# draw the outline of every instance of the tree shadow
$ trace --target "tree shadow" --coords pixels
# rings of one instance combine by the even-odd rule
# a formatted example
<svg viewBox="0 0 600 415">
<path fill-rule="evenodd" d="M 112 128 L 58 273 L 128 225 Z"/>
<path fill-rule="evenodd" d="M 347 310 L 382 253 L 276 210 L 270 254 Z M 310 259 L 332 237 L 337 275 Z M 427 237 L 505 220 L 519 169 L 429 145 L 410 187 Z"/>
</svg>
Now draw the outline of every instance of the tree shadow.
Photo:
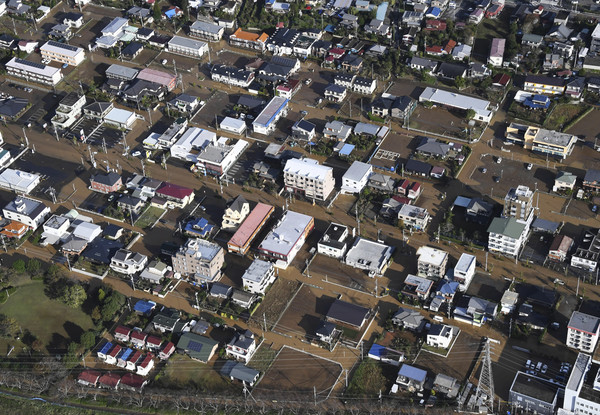
<svg viewBox="0 0 600 415">
<path fill-rule="evenodd" d="M 51 340 L 48 343 L 46 347 L 48 353 L 53 354 L 59 354 L 65 352 L 67 349 L 68 343 L 68 339 L 56 332 L 52 334 Z"/>
<path fill-rule="evenodd" d="M 70 339 L 75 342 L 80 342 L 81 335 L 84 333 L 84 330 L 78 325 L 72 322 L 68 321 L 64 323 L 63 327 Z"/>
</svg>

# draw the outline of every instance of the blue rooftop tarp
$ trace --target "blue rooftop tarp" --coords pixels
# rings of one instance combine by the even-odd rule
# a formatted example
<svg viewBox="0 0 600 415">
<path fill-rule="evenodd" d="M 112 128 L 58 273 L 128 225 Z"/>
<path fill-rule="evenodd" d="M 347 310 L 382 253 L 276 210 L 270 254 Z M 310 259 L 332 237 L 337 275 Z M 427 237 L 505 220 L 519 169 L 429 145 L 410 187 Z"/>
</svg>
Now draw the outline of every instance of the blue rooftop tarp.
<svg viewBox="0 0 600 415">
<path fill-rule="evenodd" d="M 334 33 L 335 31 L 335 26 L 330 24 L 325 27 L 324 31 L 330 33 Z"/>
<path fill-rule="evenodd" d="M 470 202 L 471 202 L 471 198 L 469 198 L 461 196 L 457 196 L 453 204 L 453 206 L 464 207 L 462 208 L 467 208 Z"/>
<path fill-rule="evenodd" d="M 112 349 L 113 345 L 113 343 L 109 342 L 105 344 L 99 352 L 99 354 L 103 354 L 105 355 Z"/>
<path fill-rule="evenodd" d="M 355 146 L 350 144 L 344 144 L 344 146 L 340 149 L 339 154 L 342 156 L 346 156 L 350 155 L 353 150 L 354 150 Z"/>
<path fill-rule="evenodd" d="M 426 12 L 426 16 L 430 16 L 436 18 L 438 18 L 439 17 L 441 13 L 441 9 L 437 7 L 430 7 Z"/>
<path fill-rule="evenodd" d="M 388 3 L 386 2 L 382 2 L 378 7 L 376 13 L 376 19 L 379 20 L 384 21 L 386 16 L 388 7 Z"/>
<path fill-rule="evenodd" d="M 186 232 L 198 235 L 202 237 L 205 237 L 211 233 L 214 228 L 214 225 L 209 224 L 205 218 L 201 218 L 188 222 L 185 227 Z"/>
<path fill-rule="evenodd" d="M 171 9 L 169 10 L 168 10 L 164 13 L 167 18 L 172 19 L 174 16 L 175 18 L 176 13 L 175 9 Z"/>
<path fill-rule="evenodd" d="M 380 359 L 384 356 L 386 355 L 386 349 L 384 346 L 374 343 L 370 349 L 368 354 L 370 358 L 372 356 L 377 358 Z"/>
<path fill-rule="evenodd" d="M 133 350 L 129 348 L 128 349 L 127 348 L 123 354 L 122 353 L 121 359 L 125 361 L 127 361 L 132 354 L 133 354 Z"/>
<path fill-rule="evenodd" d="M 140 300 L 134 305 L 134 311 L 143 314 L 150 314 L 152 310 L 156 307 L 156 303 L 152 301 Z"/>
</svg>

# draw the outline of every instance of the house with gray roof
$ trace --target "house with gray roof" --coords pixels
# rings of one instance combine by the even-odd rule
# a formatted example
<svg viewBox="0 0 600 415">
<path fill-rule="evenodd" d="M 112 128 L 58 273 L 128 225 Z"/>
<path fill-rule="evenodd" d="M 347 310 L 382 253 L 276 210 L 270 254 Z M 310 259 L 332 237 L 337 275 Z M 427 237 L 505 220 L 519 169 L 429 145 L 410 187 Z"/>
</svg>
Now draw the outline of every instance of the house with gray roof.
<svg viewBox="0 0 600 415">
<path fill-rule="evenodd" d="M 223 36 L 225 28 L 215 23 L 201 21 L 199 20 L 192 23 L 189 28 L 190 36 L 196 38 L 212 42 L 218 42 Z"/>
<path fill-rule="evenodd" d="M 408 330 L 414 331 L 418 333 L 422 331 L 426 324 L 426 321 L 424 317 L 419 311 L 407 308 L 400 307 L 394 315 L 392 319 L 393 324 Z"/>
<path fill-rule="evenodd" d="M 210 338 L 189 332 L 184 332 L 177 343 L 177 348 L 187 354 L 193 359 L 201 362 L 206 363 L 213 357 L 218 347 L 218 342 Z"/>
<path fill-rule="evenodd" d="M 428 137 L 423 137 L 419 145 L 416 150 L 417 153 L 430 157 L 435 157 L 444 159 L 448 156 L 451 146 L 446 143 L 439 141 L 436 139 Z"/>
<path fill-rule="evenodd" d="M 227 360 L 222 368 L 220 372 L 223 377 L 228 377 L 232 380 L 237 380 L 249 386 L 253 386 L 258 379 L 260 372 L 254 369 L 248 367 L 240 362 L 236 362 L 232 360 Z"/>
</svg>

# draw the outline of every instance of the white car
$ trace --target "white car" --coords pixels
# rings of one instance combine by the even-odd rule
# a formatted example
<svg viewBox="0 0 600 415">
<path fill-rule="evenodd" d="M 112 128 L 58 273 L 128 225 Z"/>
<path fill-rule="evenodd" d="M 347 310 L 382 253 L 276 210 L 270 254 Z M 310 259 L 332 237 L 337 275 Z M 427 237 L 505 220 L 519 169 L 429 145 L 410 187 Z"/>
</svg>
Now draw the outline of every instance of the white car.
<svg viewBox="0 0 600 415">
<path fill-rule="evenodd" d="M 134 157 L 139 157 L 141 154 L 141 152 L 136 150 L 137 151 L 134 151 L 130 154 Z"/>
<path fill-rule="evenodd" d="M 496 162 L 496 163 L 500 164 L 502 161 L 502 157 L 497 157 Z"/>
<path fill-rule="evenodd" d="M 168 59 L 162 59 L 161 63 L 162 65 L 166 65 L 168 61 L 166 60 Z"/>
<path fill-rule="evenodd" d="M 526 167 L 527 170 L 532 170 L 533 165 L 532 163 L 528 163 Z"/>
</svg>

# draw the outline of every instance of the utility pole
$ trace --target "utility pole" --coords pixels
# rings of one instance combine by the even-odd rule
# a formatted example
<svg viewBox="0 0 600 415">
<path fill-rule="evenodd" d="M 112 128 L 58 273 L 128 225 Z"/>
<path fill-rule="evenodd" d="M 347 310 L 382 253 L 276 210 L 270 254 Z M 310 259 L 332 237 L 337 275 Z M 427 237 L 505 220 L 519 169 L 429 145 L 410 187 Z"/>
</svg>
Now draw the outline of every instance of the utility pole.
<svg viewBox="0 0 600 415">
<path fill-rule="evenodd" d="M 488 269 L 488 257 L 489 251 L 486 251 L 485 258 L 485 270 L 487 273 Z"/>
<path fill-rule="evenodd" d="M 360 236 L 360 221 L 358 213 L 358 200 L 355 206 L 355 213 L 357 224 L 358 235 Z"/>
<path fill-rule="evenodd" d="M 141 161 L 142 173 L 142 175 L 145 177 L 146 176 L 145 171 L 145 166 L 144 161 L 143 159 L 139 160 Z"/>
<path fill-rule="evenodd" d="M 266 317 L 265 313 L 263 313 L 263 318 L 264 330 L 265 332 L 269 331 L 267 329 Z"/>
<path fill-rule="evenodd" d="M 130 278 L 133 291 L 135 291 L 135 287 L 133 277 L 133 275 L 131 275 Z"/>
<path fill-rule="evenodd" d="M 195 293 L 196 307 L 199 311 L 200 308 L 199 305 L 198 296 L 198 292 L 196 291 Z"/>
<path fill-rule="evenodd" d="M 151 114 L 150 109 L 148 106 L 147 110 L 149 118 L 150 125 L 154 124 L 153 123 Z"/>
<path fill-rule="evenodd" d="M 481 364 L 481 371 L 474 402 L 477 404 L 479 402 L 488 409 L 488 413 L 494 413 L 493 407 L 494 403 L 494 386 L 492 372 L 490 346 L 490 339 L 486 337 Z"/>
<path fill-rule="evenodd" d="M 23 135 L 25 139 L 26 148 L 27 146 L 28 148 L 29 144 L 28 138 L 25 131 L 25 127 L 22 127 Z"/>
</svg>

